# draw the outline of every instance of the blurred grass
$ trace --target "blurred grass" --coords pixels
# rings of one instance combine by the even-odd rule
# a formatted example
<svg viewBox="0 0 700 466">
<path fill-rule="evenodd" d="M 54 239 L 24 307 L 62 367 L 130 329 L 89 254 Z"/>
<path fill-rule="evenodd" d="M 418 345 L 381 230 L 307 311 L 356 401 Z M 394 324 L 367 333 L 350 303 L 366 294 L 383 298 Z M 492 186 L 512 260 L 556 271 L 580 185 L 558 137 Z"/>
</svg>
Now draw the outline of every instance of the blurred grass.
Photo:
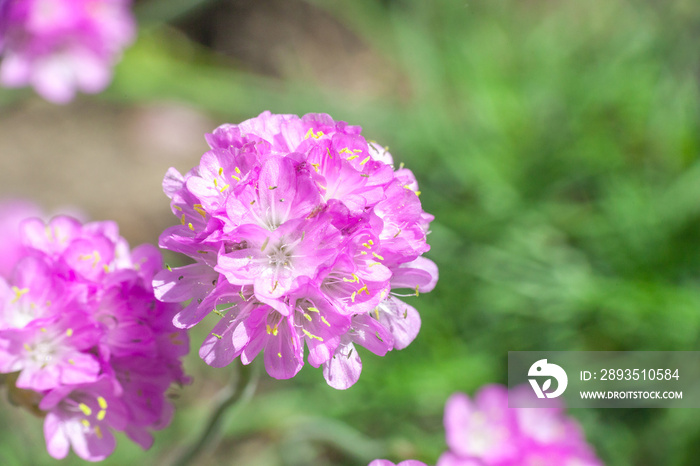
<svg viewBox="0 0 700 466">
<path fill-rule="evenodd" d="M 105 98 L 123 102 L 166 99 L 186 102 L 218 116 L 221 121 L 237 122 L 267 109 L 280 113 L 324 112 L 364 127 L 363 135 L 389 145 L 395 159 L 413 170 L 421 185 L 423 208 L 435 215 L 429 256 L 440 265 L 441 279 L 435 291 L 410 301 L 420 310 L 424 326 L 414 344 L 381 358 L 363 352 L 363 374 L 358 384 L 344 393 L 327 388 L 319 371 L 307 366 L 293 381 L 266 381 L 259 396 L 230 419 L 222 446 L 207 453 L 206 464 L 296 465 L 363 464 L 376 453 L 396 459 L 413 457 L 433 464 L 445 447 L 441 422 L 443 403 L 454 390 L 472 392 L 484 383 L 505 382 L 507 350 L 700 350 L 700 159 L 700 113 L 698 79 L 700 60 L 700 3 L 688 0 L 662 2 L 610 0 L 585 1 L 401 1 L 315 1 L 365 39 L 406 82 L 406 89 L 374 98 L 352 95 L 308 81 L 253 76 L 237 70 L 224 58 L 189 42 L 176 31 L 156 26 L 145 30 L 118 68 L 116 79 Z M 695 465 L 700 451 L 700 419 L 693 410 L 575 410 L 590 439 L 608 466 Z M 160 463 L 199 430 L 212 394 L 227 379 L 227 371 L 204 368 L 195 353 L 204 333 L 195 331 L 188 365 L 199 382 L 184 389 L 173 426 L 157 435 L 156 447 L 145 455 L 123 439 L 107 464 Z M 42 444 L 40 425 L 26 420 L 24 414 L 11 413 L 0 439 L 1 464 L 52 464 L 42 449 L 17 450 L 15 444 Z"/>
</svg>

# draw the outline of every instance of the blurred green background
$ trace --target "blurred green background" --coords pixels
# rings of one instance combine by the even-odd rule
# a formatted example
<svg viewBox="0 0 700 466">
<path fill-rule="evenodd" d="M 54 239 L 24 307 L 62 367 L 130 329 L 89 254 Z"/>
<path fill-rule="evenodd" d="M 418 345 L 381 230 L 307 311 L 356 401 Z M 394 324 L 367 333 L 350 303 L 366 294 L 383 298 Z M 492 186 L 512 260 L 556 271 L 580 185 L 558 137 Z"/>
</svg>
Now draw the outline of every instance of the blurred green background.
<svg viewBox="0 0 700 466">
<path fill-rule="evenodd" d="M 440 265 L 438 288 L 409 302 L 420 311 L 423 323 L 419 337 L 407 348 L 380 358 L 363 351 L 363 373 L 358 384 L 343 393 L 327 387 L 320 372 L 307 365 L 294 380 L 276 382 L 263 373 L 256 397 L 226 415 L 220 443 L 207 448 L 195 464 L 277 465 L 365 465 L 373 458 L 418 459 L 433 465 L 445 447 L 441 415 L 446 398 L 455 391 L 473 392 L 486 383 L 506 383 L 508 350 L 700 350 L 700 95 L 700 3 L 695 0 L 518 0 L 312 0 L 143 0 L 135 4 L 141 27 L 138 40 L 126 53 L 108 92 L 61 107 L 46 105 L 28 91 L 0 91 L 0 195 L 34 198 L 49 210 L 65 205 L 81 206 L 93 220 L 117 219 L 130 242 L 156 242 L 160 230 L 175 222 L 159 184 L 169 165 L 188 171 L 206 149 L 202 135 L 222 123 L 242 121 L 268 109 L 276 113 L 325 112 L 363 128 L 363 135 L 389 146 L 395 160 L 411 168 L 420 182 L 424 209 L 435 215 L 428 256 Z M 700 452 L 700 412 L 693 410 L 570 410 L 607 466 L 697 465 Z M 216 397 L 235 369 L 208 369 L 196 354 L 207 323 L 194 329 L 188 367 L 196 382 L 172 393 L 178 409 L 171 427 L 156 434 L 155 446 L 146 453 L 122 437 L 107 464 L 169 464 L 200 431 Z M 0 464 L 55 464 L 44 449 L 41 421 L 3 401 L 0 411 Z M 73 455 L 62 464 L 82 463 Z"/>
</svg>

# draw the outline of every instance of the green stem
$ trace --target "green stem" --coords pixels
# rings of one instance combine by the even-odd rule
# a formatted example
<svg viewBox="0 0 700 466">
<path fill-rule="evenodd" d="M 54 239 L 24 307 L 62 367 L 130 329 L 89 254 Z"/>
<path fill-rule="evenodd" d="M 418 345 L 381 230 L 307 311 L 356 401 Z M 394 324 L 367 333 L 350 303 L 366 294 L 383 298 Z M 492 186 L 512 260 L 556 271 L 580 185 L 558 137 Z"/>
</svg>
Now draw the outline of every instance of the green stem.
<svg viewBox="0 0 700 466">
<path fill-rule="evenodd" d="M 251 367 L 253 365 L 241 365 L 234 383 L 229 383 L 218 395 L 219 401 L 216 405 L 207 422 L 204 429 L 196 441 L 173 462 L 173 466 L 188 466 L 200 454 L 204 448 L 210 445 L 219 432 L 221 424 L 228 409 L 234 406 L 248 401 L 253 395 L 257 386 L 258 376 L 258 371 Z"/>
</svg>

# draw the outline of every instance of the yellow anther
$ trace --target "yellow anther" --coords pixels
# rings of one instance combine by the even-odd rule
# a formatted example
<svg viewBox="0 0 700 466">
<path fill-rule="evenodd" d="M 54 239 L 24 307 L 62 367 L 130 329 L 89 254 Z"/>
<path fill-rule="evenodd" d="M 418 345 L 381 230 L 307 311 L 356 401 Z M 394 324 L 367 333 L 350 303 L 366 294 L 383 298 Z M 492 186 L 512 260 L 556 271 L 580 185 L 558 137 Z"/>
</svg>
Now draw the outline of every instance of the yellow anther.
<svg viewBox="0 0 700 466">
<path fill-rule="evenodd" d="M 90 407 L 83 403 L 80 403 L 79 405 L 79 409 L 82 411 L 85 416 L 90 416 L 92 413 L 92 411 Z"/>
<path fill-rule="evenodd" d="M 363 287 L 357 290 L 358 294 L 364 292 L 368 295 L 369 295 L 369 292 L 367 288 L 367 285 L 364 285 Z"/>
<path fill-rule="evenodd" d="M 277 353 L 277 354 L 279 358 L 282 358 L 282 356 L 280 352 Z"/>
<path fill-rule="evenodd" d="M 105 410 L 107 407 L 108 406 L 106 401 L 104 397 L 100 396 L 98 396 L 97 399 L 99 407 L 103 410 Z"/>
<path fill-rule="evenodd" d="M 182 211 L 182 208 L 179 206 L 175 205 L 174 208 L 179 211 Z"/>
<path fill-rule="evenodd" d="M 356 294 L 358 294 L 354 291 L 351 296 L 351 301 L 354 303 L 355 302 Z"/>
<path fill-rule="evenodd" d="M 363 255 L 367 255 L 367 252 L 365 251 L 360 251 L 360 254 Z"/>
<path fill-rule="evenodd" d="M 269 324 L 266 326 L 266 330 L 267 334 L 271 334 L 272 333 L 272 329 L 270 325 Z"/>
<path fill-rule="evenodd" d="M 360 162 L 360 165 L 363 165 L 369 161 L 371 157 L 369 156 L 368 156 Z"/>
<path fill-rule="evenodd" d="M 371 246 L 367 243 L 362 243 L 362 246 L 367 247 L 365 248 L 371 249 Z"/>
<path fill-rule="evenodd" d="M 368 242 L 370 245 L 374 245 L 374 244 L 373 240 L 369 239 L 371 240 L 368 240 Z"/>
<path fill-rule="evenodd" d="M 316 163 L 311 163 L 311 164 L 314 168 L 316 172 L 320 172 L 319 171 L 320 164 Z"/>
<path fill-rule="evenodd" d="M 110 271 L 109 266 L 105 264 L 104 263 L 103 268 L 104 272 L 107 273 Z"/>
<path fill-rule="evenodd" d="M 241 174 L 241 170 L 237 167 L 234 168 L 236 169 L 234 169 L 237 174 Z"/>
<path fill-rule="evenodd" d="M 362 149 L 353 149 L 353 152 L 357 153 L 361 153 L 362 151 Z"/>
<path fill-rule="evenodd" d="M 228 184 L 224 185 L 220 190 L 220 193 L 222 193 L 227 189 L 228 189 L 230 185 Z"/>
<path fill-rule="evenodd" d="M 73 334 L 73 330 L 72 328 L 68 328 L 66 331 L 66 335 L 67 337 L 71 337 Z"/>
<path fill-rule="evenodd" d="M 311 322 L 312 321 L 312 317 L 308 314 L 307 313 L 303 313 L 303 315 L 307 320 Z"/>
<path fill-rule="evenodd" d="M 23 295 L 29 292 L 29 288 L 23 288 L 21 289 L 16 286 L 12 286 L 12 289 L 15 294 L 15 296 L 11 302 L 11 303 L 15 303 L 19 301 Z"/>
<path fill-rule="evenodd" d="M 221 176 L 222 175 L 224 170 L 223 167 L 220 167 L 218 171 L 218 174 Z"/>
<path fill-rule="evenodd" d="M 231 178 L 237 181 L 240 181 L 241 180 L 240 177 L 239 177 L 235 175 L 231 175 Z"/>
<path fill-rule="evenodd" d="M 273 336 L 277 336 L 278 334 L 278 326 L 276 325 L 272 330 L 272 334 Z"/>
<path fill-rule="evenodd" d="M 90 426 L 90 422 L 86 419 L 82 419 L 81 421 L 82 425 L 86 428 L 89 428 Z"/>
<path fill-rule="evenodd" d="M 270 237 L 266 237 L 266 238 L 261 247 L 261 252 L 264 251 L 267 246 L 269 242 Z"/>
<path fill-rule="evenodd" d="M 419 295 L 419 287 L 417 284 L 415 288 L 415 293 L 418 298 Z"/>
<path fill-rule="evenodd" d="M 317 308 L 313 307 L 308 307 L 307 310 L 311 312 L 320 313 L 320 312 Z"/>
<path fill-rule="evenodd" d="M 95 433 L 99 440 L 103 438 L 103 435 L 99 426 L 96 425 L 94 428 Z"/>
<path fill-rule="evenodd" d="M 68 359 L 68 363 L 72 365 L 75 365 L 75 361 L 72 359 Z"/>
<path fill-rule="evenodd" d="M 43 327 L 39 329 L 41 330 L 40 331 L 44 333 L 47 332 L 47 329 Z"/>
<path fill-rule="evenodd" d="M 317 183 L 317 186 L 322 189 L 324 190 L 328 190 L 326 189 L 328 188 L 322 185 Z"/>
<path fill-rule="evenodd" d="M 222 335 L 217 334 L 212 332 L 212 335 L 216 337 L 217 339 L 221 340 L 223 338 Z"/>
<path fill-rule="evenodd" d="M 386 289 L 384 290 L 382 290 L 380 294 L 380 299 L 384 299 L 386 295 L 387 292 Z"/>
<path fill-rule="evenodd" d="M 307 330 L 302 328 L 303 333 L 308 337 L 312 339 L 316 339 L 322 342 L 324 341 L 323 338 L 312 334 L 308 331 Z"/>
<path fill-rule="evenodd" d="M 320 316 L 320 318 L 324 324 L 328 326 L 329 327 L 331 326 L 329 322 L 324 318 L 326 317 Z"/>
<path fill-rule="evenodd" d="M 106 412 L 105 410 L 100 410 L 97 415 L 96 417 L 98 421 L 102 421 L 105 418 Z"/>
<path fill-rule="evenodd" d="M 377 265 L 381 265 L 381 263 L 379 262 L 373 262 L 369 264 L 368 263 L 368 267 L 372 267 Z"/>
<path fill-rule="evenodd" d="M 402 231 L 402 229 L 399 229 L 395 235 L 394 234 L 394 238 L 398 237 Z"/>
<path fill-rule="evenodd" d="M 26 351 L 32 351 L 32 349 L 29 344 L 25 343 L 24 342 L 23 346 Z"/>
<path fill-rule="evenodd" d="M 309 128 L 306 134 L 304 139 L 308 139 L 310 137 L 314 134 L 313 129 L 314 128 Z"/>
<path fill-rule="evenodd" d="M 373 257 L 374 257 L 380 260 L 384 260 L 384 258 L 380 255 L 374 252 L 372 252 Z"/>
<path fill-rule="evenodd" d="M 186 218 L 184 213 L 183 213 L 180 220 L 181 220 L 181 224 L 184 226 L 186 222 L 185 219 Z"/>
<path fill-rule="evenodd" d="M 345 147 L 339 151 L 340 154 L 345 153 L 352 155 L 352 153 L 349 148 Z"/>
<path fill-rule="evenodd" d="M 192 223 L 188 223 L 188 228 L 193 231 L 195 230 L 195 229 Z"/>
<path fill-rule="evenodd" d="M 216 179 L 213 179 L 213 183 L 216 188 L 218 189 L 218 179 L 214 178 Z"/>
<path fill-rule="evenodd" d="M 380 316 L 379 313 L 379 309 L 377 306 L 374 310 L 375 314 L 377 320 L 379 320 Z"/>
<path fill-rule="evenodd" d="M 403 169 L 404 167 L 404 162 L 401 162 L 399 166 L 399 169 Z"/>
<path fill-rule="evenodd" d="M 268 188 L 269 190 L 273 190 L 277 189 L 277 186 L 269 186 Z"/>
<path fill-rule="evenodd" d="M 204 218 L 206 217 L 206 212 L 203 208 L 202 204 L 194 204 L 193 207 L 193 209 L 197 212 Z"/>
<path fill-rule="evenodd" d="M 359 155 L 352 155 L 347 158 L 348 161 L 353 160 L 359 157 Z"/>
<path fill-rule="evenodd" d="M 343 281 L 346 282 L 354 283 L 355 281 L 355 279 L 350 279 L 343 277 Z"/>
<path fill-rule="evenodd" d="M 415 193 L 418 197 L 419 195 L 420 197 L 421 191 L 415 191 Z"/>
</svg>

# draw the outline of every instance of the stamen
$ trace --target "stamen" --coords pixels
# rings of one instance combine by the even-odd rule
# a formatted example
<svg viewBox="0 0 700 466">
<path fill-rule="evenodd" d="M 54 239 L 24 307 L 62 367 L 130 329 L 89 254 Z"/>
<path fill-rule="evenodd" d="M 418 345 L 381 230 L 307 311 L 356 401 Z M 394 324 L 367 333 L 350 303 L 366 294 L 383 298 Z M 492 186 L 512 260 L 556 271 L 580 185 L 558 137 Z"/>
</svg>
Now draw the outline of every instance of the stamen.
<svg viewBox="0 0 700 466">
<path fill-rule="evenodd" d="M 204 218 L 206 217 L 206 212 L 203 208 L 202 204 L 194 204 L 193 207 L 193 209 L 197 212 Z"/>
<path fill-rule="evenodd" d="M 19 301 L 23 295 L 29 292 L 29 288 L 23 288 L 21 289 L 16 286 L 12 286 L 12 287 L 13 292 L 14 290 L 15 296 L 11 302 L 11 303 L 15 303 Z"/>
<path fill-rule="evenodd" d="M 316 339 L 322 342 L 324 341 L 323 338 L 312 334 L 308 331 L 307 330 L 302 328 L 302 332 L 308 337 L 312 339 Z"/>
<path fill-rule="evenodd" d="M 80 403 L 78 406 L 85 416 L 90 416 L 92 413 L 92 411 L 90 407 L 83 403 Z"/>
</svg>

